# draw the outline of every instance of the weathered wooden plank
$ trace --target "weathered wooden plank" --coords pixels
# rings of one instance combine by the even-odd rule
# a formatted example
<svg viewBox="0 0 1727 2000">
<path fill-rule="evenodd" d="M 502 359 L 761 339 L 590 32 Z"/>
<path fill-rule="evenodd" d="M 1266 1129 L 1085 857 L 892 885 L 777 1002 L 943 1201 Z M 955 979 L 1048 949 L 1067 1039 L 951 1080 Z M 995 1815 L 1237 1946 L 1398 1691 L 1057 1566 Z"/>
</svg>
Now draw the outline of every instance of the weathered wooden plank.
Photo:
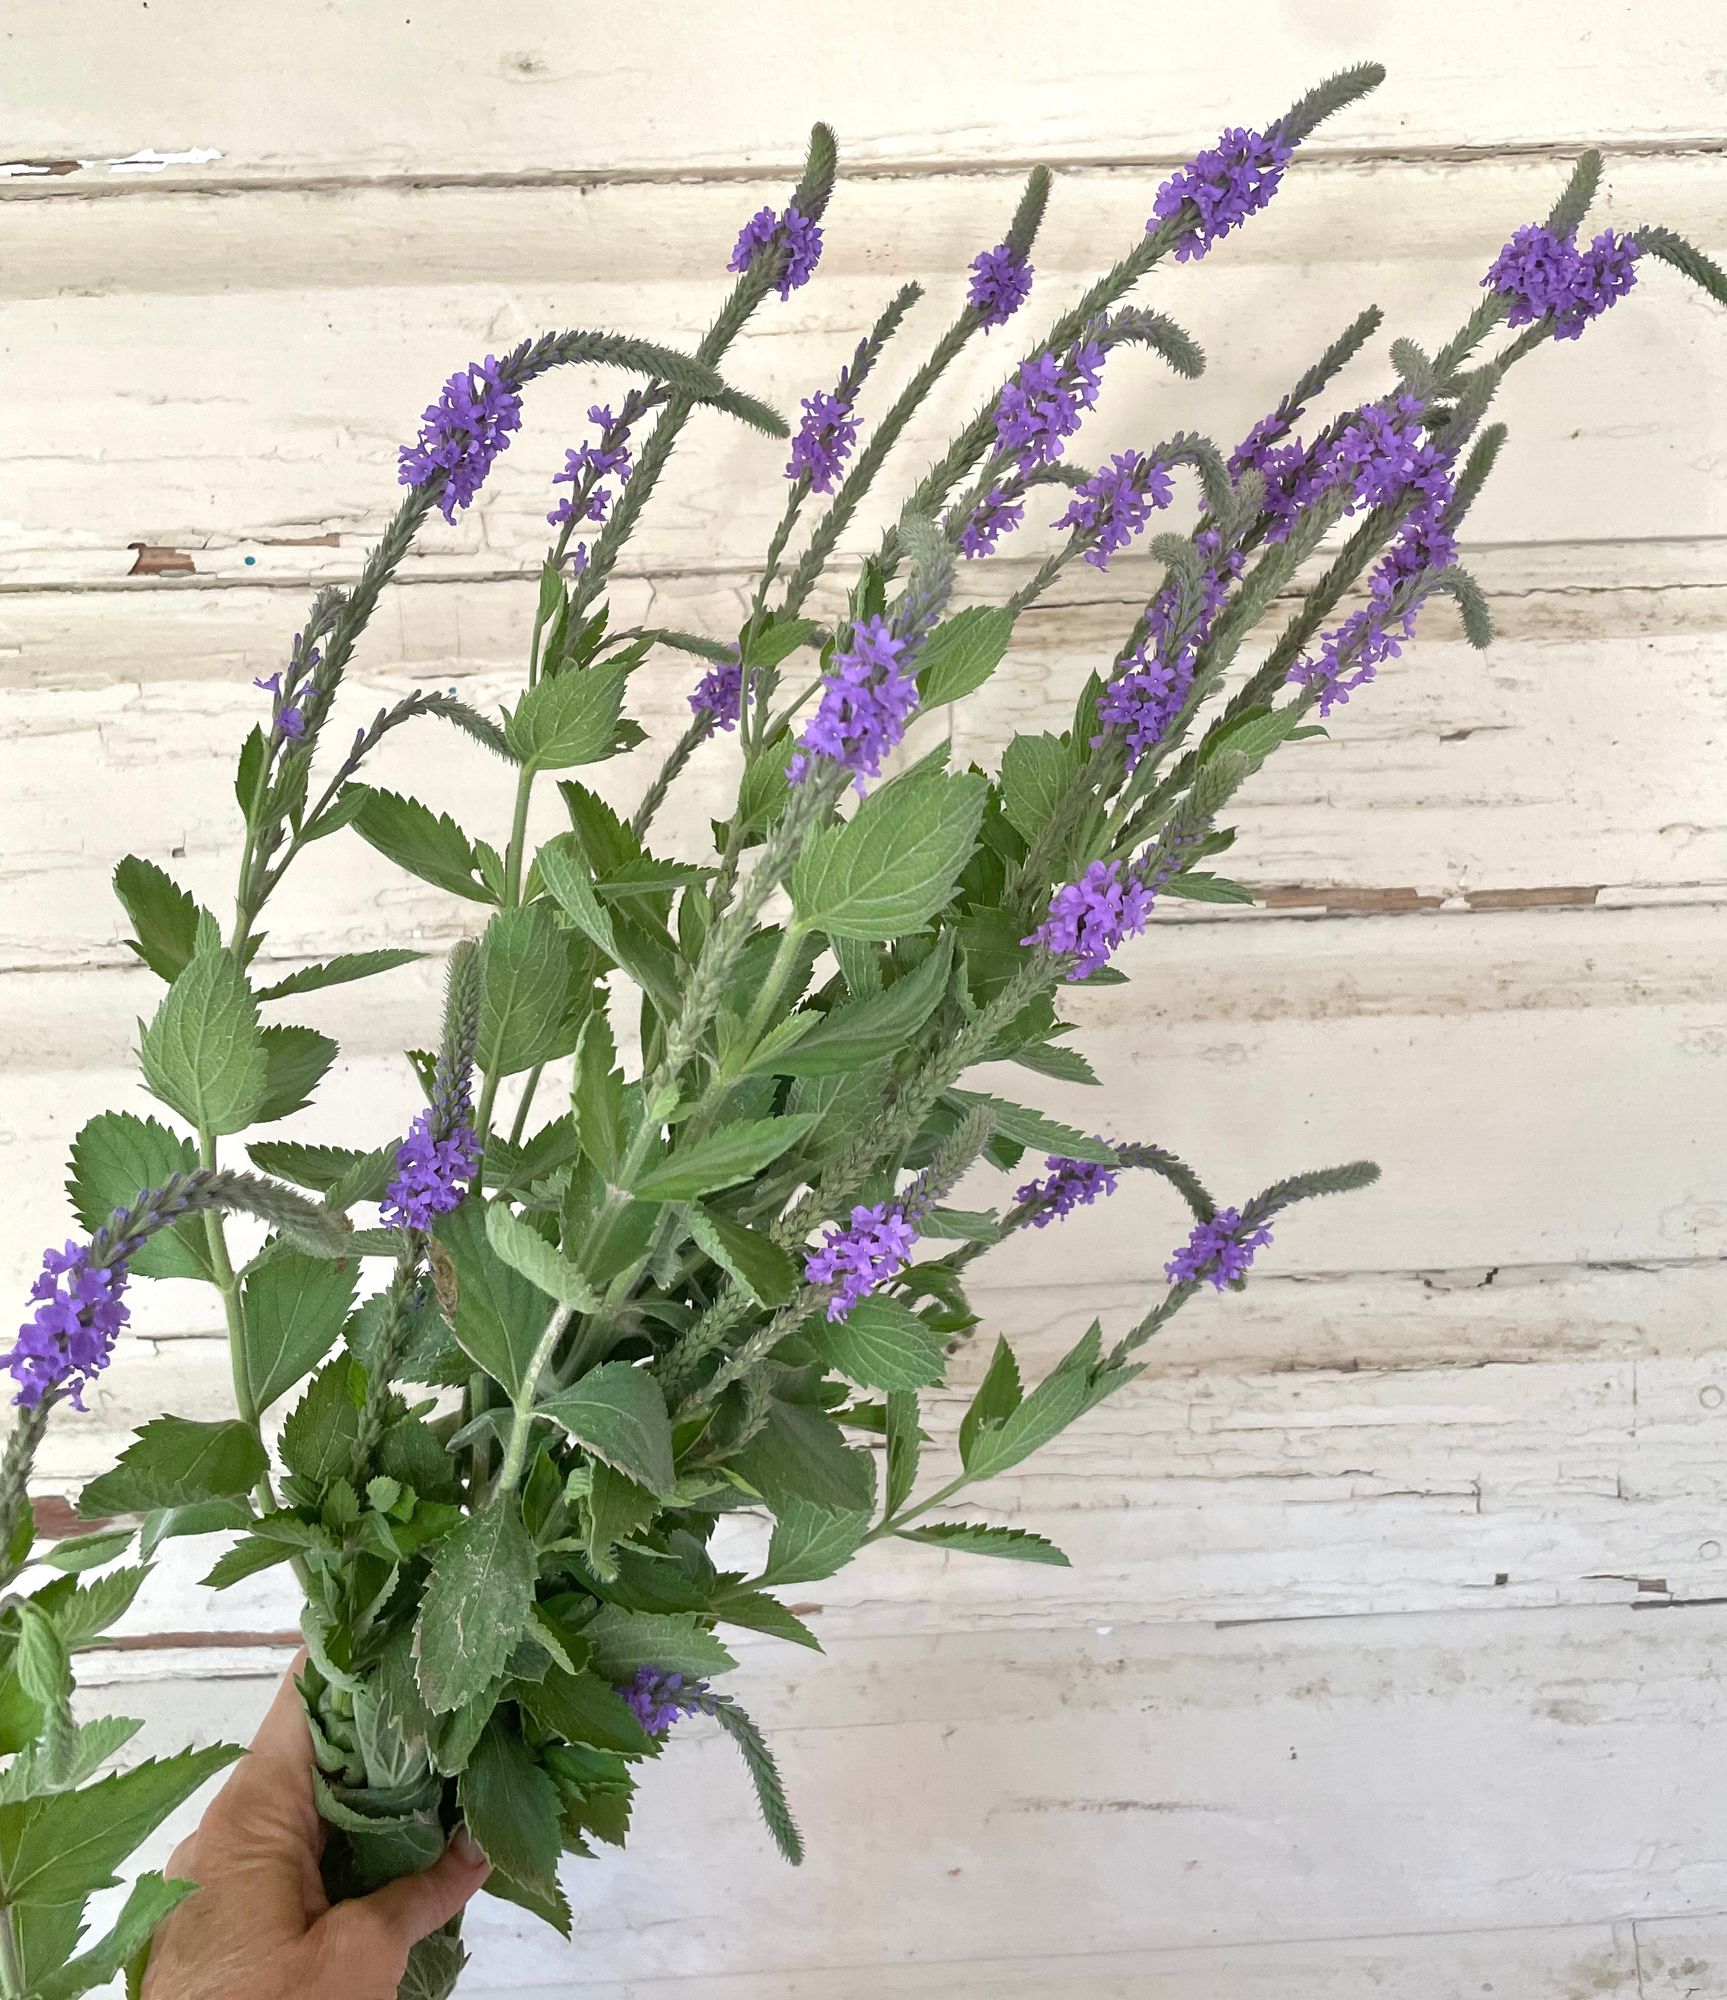
<svg viewBox="0 0 1727 2000">
<path fill-rule="evenodd" d="M 1279 908 L 1398 909 L 1503 905 L 1508 895 L 1549 904 L 1718 894 L 1727 877 L 1727 789 L 1721 752 L 1727 703 L 1727 589 L 1496 592 L 1500 639 L 1486 656 L 1463 646 L 1448 606 L 1432 606 L 1420 643 L 1331 722 L 1331 739 L 1286 748 L 1243 792 L 1231 870 Z M 238 851 L 232 757 L 260 706 L 251 679 L 274 669 L 294 610 L 274 593 L 222 589 L 178 598 L 38 595 L 0 600 L 0 673 L 11 683 L 0 777 L 0 966 L 37 968 L 116 960 L 123 918 L 108 885 L 114 859 L 128 850 L 153 856 L 214 905 L 226 902 Z M 454 687 L 490 710 L 519 687 L 530 605 L 525 584 L 447 584 L 396 592 L 365 643 L 365 670 L 344 693 L 333 740 L 415 685 Z M 918 754 L 951 728 L 956 758 L 993 766 L 1013 730 L 1066 727 L 1085 675 L 1111 659 L 1139 604 L 1127 595 L 1052 605 L 1025 617 L 1008 660 L 977 697 L 916 724 L 907 754 Z M 477 909 L 399 874 L 346 833 L 302 860 L 269 917 L 269 955 L 457 936 L 477 922 Z M 502 842 L 510 819 L 510 781 L 503 767 L 442 723 L 420 722 L 387 741 L 368 772 L 454 813 L 472 832 Z M 662 746 L 683 726 L 694 668 L 686 656 L 659 652 L 634 679 L 629 702 L 655 743 L 590 775 L 619 805 L 633 806 Z M 706 853 L 709 820 L 729 810 L 736 747 L 725 739 L 701 752 L 672 795 L 657 839 L 671 852 Z M 687 587 L 621 611 L 724 629 L 736 597 Z M 548 785 L 538 825 L 550 831 L 556 799 Z M 1217 909 L 1188 905 L 1185 915 L 1209 923 Z"/>
<path fill-rule="evenodd" d="M 1712 1669 L 1723 1613 L 1706 1609 L 1654 1618 L 1609 1609 L 1279 1625 L 1217 1631 L 1194 1627 L 840 1643 L 824 1658 L 751 1652 L 738 1688 L 779 1752 L 812 1856 L 790 1896 L 729 1746 L 691 1725 L 646 1774 L 630 1850 L 572 1874 L 581 1979 L 602 1993 L 790 1994 L 919 1993 L 914 1967 L 944 1965 L 950 1991 L 978 1960 L 982 1991 L 1016 1992 L 1014 1962 L 1111 1974 L 1100 1996 L 1384 1992 L 1425 2000 L 1479 1990 L 1565 1993 L 1540 1979 L 1563 1969 L 1576 1992 L 1627 1993 L 1628 1919 L 1676 1940 L 1660 1957 L 1673 1968 L 1727 1900 L 1711 1742 L 1718 1721 Z M 128 1657 L 123 1681 L 87 1698 L 148 1719 L 139 1754 L 196 1732 L 245 1736 L 268 1691 L 259 1681 L 206 1679 L 190 1717 L 180 1662 Z M 492 1983 L 568 1992 L 572 1947 L 484 1899 L 472 1933 Z M 1308 1983 L 1279 1985 L 1277 1942 Z M 1527 1936 L 1557 1926 L 1595 1926 L 1567 1940 Z"/>
<path fill-rule="evenodd" d="M 396 501 L 396 447 L 454 365 L 550 325 L 612 325 L 690 345 L 719 304 L 734 229 L 766 186 L 677 186 L 274 193 L 235 203 L 179 194 L 153 203 L 24 203 L 11 211 L 0 393 L 22 416 L 0 568 L 5 583 L 113 581 L 135 572 L 138 544 L 179 552 L 201 577 L 347 571 Z M 1527 158 L 1346 169 L 1293 177 L 1275 209 L 1197 266 L 1168 266 L 1146 293 L 1188 323 L 1213 360 L 1202 382 L 1179 385 L 1143 354 L 1118 358 L 1085 452 L 1145 445 L 1187 426 L 1235 439 L 1364 304 L 1376 298 L 1392 331 L 1439 342 L 1471 308 L 1483 269 L 1515 223 L 1547 210 L 1560 179 L 1553 161 Z M 1713 453 L 1696 449 L 1699 395 L 1722 358 L 1721 313 L 1672 272 L 1654 271 L 1641 292 L 1576 346 L 1536 357 L 1502 393 L 1518 439 L 1470 525 L 1487 540 L 1719 535 L 1727 528 L 1727 489 Z M 796 416 L 798 398 L 829 382 L 898 279 L 917 277 L 933 290 L 864 397 L 864 413 L 879 411 L 958 301 L 965 262 L 1013 204 L 1011 180 L 863 184 L 842 191 L 820 280 L 785 306 L 772 299 L 726 362 L 732 376 Z M 648 572 L 755 562 L 780 511 L 784 447 L 713 417 L 694 428 L 631 550 Z M 978 339 L 906 439 L 905 466 L 919 470 L 1044 321 L 1141 233 L 1152 180 L 1141 173 L 1082 173 L 1062 188 L 1039 257 L 1038 313 L 1012 338 Z M 423 559 L 484 571 L 538 560 L 555 469 L 595 395 L 616 395 L 619 380 L 572 370 L 534 388 L 530 420 L 459 527 L 428 532 Z M 1626 160 L 1614 173 L 1613 211 L 1623 223 L 1659 215 L 1708 243 L 1727 239 L 1727 161 L 1692 157 Z M 1381 358 L 1359 363 L 1343 393 L 1382 394 L 1390 378 Z M 898 505 L 886 497 L 854 523 L 846 546 L 861 550 Z M 497 244 L 510 243 L 507 306 L 498 305 Z M 156 588 L 184 570 L 158 555 Z"/>
<path fill-rule="evenodd" d="M 1311 10 L 1245 0 L 1227 66 L 1218 64 L 1213 25 L 1202 16 L 1148 18 L 1128 0 L 1089 7 L 1083 36 L 1051 49 L 1045 16 L 1027 1 L 958 0 L 934 13 L 907 0 L 885 0 L 855 32 L 816 26 L 796 0 L 759 0 L 741 37 L 727 14 L 665 0 L 587 19 L 572 40 L 524 0 L 503 0 L 478 21 L 440 0 L 404 15 L 326 5 L 240 21 L 210 0 L 174 0 L 143 13 L 116 0 L 92 0 L 75 27 L 52 10 L 31 10 L 7 36 L 13 87 L 6 146 L 25 189 L 148 184 L 146 164 L 123 168 L 139 150 L 200 156 L 160 170 L 196 184 L 350 176 L 580 175 L 718 170 L 795 161 L 808 117 L 838 121 L 850 162 L 895 166 L 1028 154 L 1087 159 L 1181 155 L 1226 123 L 1268 118 L 1327 71 L 1375 55 L 1392 69 L 1390 84 L 1317 143 L 1389 150 L 1585 142 L 1601 136 L 1666 144 L 1715 133 L 1719 123 L 1716 19 L 1704 0 L 1664 8 L 1659 37 L 1629 0 L 1596 6 L 1584 35 L 1563 0 L 1539 0 L 1511 16 L 1487 0 L 1454 8 L 1443 47 L 1402 11 Z M 137 76 L 169 78 L 171 87 L 140 103 Z"/>
</svg>

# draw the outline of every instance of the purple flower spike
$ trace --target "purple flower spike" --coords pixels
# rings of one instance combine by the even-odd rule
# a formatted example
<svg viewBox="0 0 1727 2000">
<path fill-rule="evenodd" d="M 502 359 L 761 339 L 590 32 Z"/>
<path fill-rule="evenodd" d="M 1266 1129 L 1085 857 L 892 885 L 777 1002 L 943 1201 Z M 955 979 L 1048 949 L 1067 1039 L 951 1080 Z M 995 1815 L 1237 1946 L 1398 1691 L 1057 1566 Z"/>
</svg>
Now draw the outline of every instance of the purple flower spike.
<svg viewBox="0 0 1727 2000">
<path fill-rule="evenodd" d="M 1148 230 L 1178 215 L 1189 203 L 1197 214 L 1196 224 L 1176 240 L 1175 251 L 1178 261 L 1194 260 L 1272 200 L 1294 151 L 1277 130 L 1262 135 L 1243 128 L 1229 128 L 1220 137 L 1216 147 L 1202 151 L 1158 189 Z"/>
<path fill-rule="evenodd" d="M 437 1216 L 453 1211 L 460 1203 L 480 1163 L 474 1132 L 464 1116 L 444 1137 L 437 1136 L 437 1116 L 434 1108 L 417 1114 L 395 1156 L 395 1173 L 380 1207 L 380 1218 L 386 1227 L 429 1231 Z"/>
<path fill-rule="evenodd" d="M 789 299 L 790 293 L 807 282 L 819 261 L 823 245 L 822 230 L 814 220 L 793 207 L 777 218 L 772 208 L 764 207 L 745 225 L 738 238 L 727 268 L 736 273 L 746 272 L 757 258 L 770 253 L 785 260 L 776 280 L 781 300 Z"/>
<path fill-rule="evenodd" d="M 993 249 L 980 252 L 972 261 L 968 303 L 979 314 L 985 331 L 1003 325 L 1025 303 L 1032 287 L 1034 268 L 1005 241 Z"/>
<path fill-rule="evenodd" d="M 498 455 L 508 446 L 510 434 L 521 428 L 521 396 L 501 379 L 499 363 L 490 355 L 483 364 L 474 364 L 450 376 L 438 401 L 425 410 L 417 443 L 400 449 L 400 484 L 418 486 L 442 477 L 438 503 L 448 523 L 475 498 Z"/>
<path fill-rule="evenodd" d="M 1022 473 L 1060 458 L 1065 440 L 1078 430 L 1085 413 L 1095 406 L 1106 352 L 1098 341 L 1082 340 L 1061 360 L 1046 352 L 1021 365 L 1015 377 L 1001 390 L 995 413 L 998 451 L 1015 454 Z"/>
<path fill-rule="evenodd" d="M 18 1385 L 14 1404 L 35 1408 L 49 1395 L 68 1394 L 75 1408 L 83 1410 L 83 1389 L 109 1364 L 115 1339 L 130 1318 L 123 1296 L 129 1270 L 124 1260 L 92 1269 L 89 1246 L 68 1240 L 63 1249 L 44 1252 L 41 1273 L 32 1285 L 33 1315 L 20 1326 L 18 1337 L 4 1364 Z"/>
<path fill-rule="evenodd" d="M 1506 324 L 1513 328 L 1552 317 L 1554 339 L 1578 339 L 1586 325 L 1628 293 L 1636 283 L 1635 261 L 1641 248 L 1633 239 L 1602 231 L 1585 251 L 1578 248 L 1573 235 L 1559 236 L 1543 225 L 1525 225 L 1506 243 L 1481 283 L 1512 301 Z"/>
<path fill-rule="evenodd" d="M 885 1202 L 874 1206 L 854 1205 L 848 1226 L 830 1225 L 823 1245 L 806 1255 L 805 1275 L 809 1284 L 834 1288 L 824 1314 L 829 1322 L 843 1321 L 860 1300 L 905 1269 L 918 1237 L 900 1202 Z"/>
<path fill-rule="evenodd" d="M 1168 506 L 1173 498 L 1173 482 L 1166 466 L 1135 451 L 1113 455 L 1110 465 L 1100 469 L 1076 491 L 1067 511 L 1052 525 L 1095 537 L 1095 546 L 1086 551 L 1086 561 L 1105 571 L 1112 555 L 1127 547 L 1148 523 L 1152 512 Z"/>
<path fill-rule="evenodd" d="M 1115 1192 L 1119 1185 L 1117 1172 L 1101 1164 L 1076 1160 L 1063 1156 L 1047 1156 L 1048 1179 L 1031 1181 L 1015 1191 L 1015 1204 L 1035 1206 L 1022 1225 L 1043 1228 L 1071 1213 L 1076 1207 L 1090 1204 Z"/>
<path fill-rule="evenodd" d="M 833 482 L 856 444 L 857 428 L 850 403 L 820 391 L 801 400 L 804 416 L 791 448 L 791 457 L 785 469 L 788 480 L 807 476 L 812 491 L 824 495 L 832 492 Z"/>
<path fill-rule="evenodd" d="M 908 642 L 894 636 L 886 619 L 871 615 L 855 622 L 850 648 L 837 654 L 823 680 L 822 698 L 787 768 L 789 781 L 800 784 L 809 776 L 815 758 L 827 758 L 852 773 L 860 796 L 864 778 L 879 776 L 882 759 L 901 741 L 918 700 L 915 679 L 903 673 L 899 660 Z"/>
<path fill-rule="evenodd" d="M 732 661 L 713 664 L 688 698 L 688 705 L 695 716 L 708 718 L 708 734 L 715 728 L 729 732 L 737 726 L 741 713 L 743 690 L 743 677 L 741 664 L 734 647 Z"/>
<path fill-rule="evenodd" d="M 1219 1291 L 1245 1277 L 1256 1251 L 1272 1243 L 1271 1231 L 1263 1225 L 1248 1230 L 1236 1208 L 1225 1208 L 1195 1227 L 1187 1243 L 1178 1249 L 1166 1265 L 1166 1276 L 1171 1283 L 1194 1284 L 1208 1281 Z"/>
<path fill-rule="evenodd" d="M 1011 499 L 1007 489 L 997 487 L 988 492 L 958 532 L 957 545 L 960 552 L 967 560 L 983 558 L 993 554 L 1002 535 L 1010 532 L 1022 522 L 1025 511 L 1023 501 Z"/>
<path fill-rule="evenodd" d="M 688 1681 L 679 1673 L 645 1665 L 638 1668 L 630 1684 L 618 1690 L 649 1735 L 663 1738 L 680 1717 L 699 1711 L 710 1685 L 704 1680 Z"/>
<path fill-rule="evenodd" d="M 547 516 L 548 523 L 559 527 L 580 519 L 602 521 L 613 497 L 613 490 L 598 483 L 615 472 L 620 486 L 629 480 L 632 470 L 628 426 L 619 424 L 609 406 L 589 406 L 588 417 L 600 430 L 599 442 L 567 450 L 565 471 L 554 476 L 553 484 L 569 484 L 572 489 Z"/>
<path fill-rule="evenodd" d="M 1078 881 L 1064 886 L 1053 894 L 1045 921 L 1021 943 L 1041 945 L 1053 953 L 1076 959 L 1066 976 L 1069 981 L 1080 981 L 1106 966 L 1112 953 L 1126 938 L 1142 931 L 1154 900 L 1152 892 L 1130 872 L 1124 877 L 1120 863 L 1099 861 L 1092 862 Z"/>
</svg>

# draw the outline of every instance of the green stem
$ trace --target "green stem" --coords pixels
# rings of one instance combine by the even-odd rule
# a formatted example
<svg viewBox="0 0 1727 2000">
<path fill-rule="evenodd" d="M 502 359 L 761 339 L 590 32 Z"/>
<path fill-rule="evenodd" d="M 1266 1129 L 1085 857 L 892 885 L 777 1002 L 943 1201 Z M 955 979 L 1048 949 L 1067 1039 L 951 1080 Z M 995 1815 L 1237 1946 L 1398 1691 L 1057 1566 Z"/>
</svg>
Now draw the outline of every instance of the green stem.
<svg viewBox="0 0 1727 2000">
<path fill-rule="evenodd" d="M 521 899 L 521 885 L 527 834 L 527 822 L 533 786 L 538 769 L 531 763 L 524 766 L 518 782 L 512 826 L 505 864 L 504 907 L 516 907 Z"/>
<path fill-rule="evenodd" d="M 246 1350 L 244 1317 L 241 1293 L 226 1242 L 222 1213 L 213 1207 L 204 1212 L 206 1239 L 216 1282 L 223 1299 L 228 1336 L 230 1365 L 237 1414 L 256 1434 L 259 1430 L 259 1417 Z M 210 1131 L 199 1131 L 200 1164 L 207 1172 L 217 1170 L 216 1135 Z"/>
<path fill-rule="evenodd" d="M 896 1515 L 880 1523 L 863 1538 L 866 1544 L 896 1533 L 917 1519 L 953 1497 L 970 1482 L 970 1475 L 962 1472 L 923 1501 L 903 1509 Z"/>
<path fill-rule="evenodd" d="M 544 1060 L 534 1065 L 528 1073 L 509 1135 L 508 1143 L 513 1148 L 520 1146 L 532 1102 L 545 1067 Z"/>
<path fill-rule="evenodd" d="M 13 1996 L 22 1996 L 26 1991 L 23 1967 L 19 1951 L 12 1905 L 0 1905 L 0 1916 L 4 1917 L 0 1925 L 0 1993 L 13 2000 Z"/>
<path fill-rule="evenodd" d="M 551 1362 L 558 1343 L 573 1317 L 572 1308 L 559 1305 L 552 1313 L 531 1358 L 512 1406 L 512 1422 L 504 1458 L 493 1497 L 512 1494 L 518 1486 L 524 1466 L 532 1424 L 533 1406 L 540 1379 Z"/>
</svg>

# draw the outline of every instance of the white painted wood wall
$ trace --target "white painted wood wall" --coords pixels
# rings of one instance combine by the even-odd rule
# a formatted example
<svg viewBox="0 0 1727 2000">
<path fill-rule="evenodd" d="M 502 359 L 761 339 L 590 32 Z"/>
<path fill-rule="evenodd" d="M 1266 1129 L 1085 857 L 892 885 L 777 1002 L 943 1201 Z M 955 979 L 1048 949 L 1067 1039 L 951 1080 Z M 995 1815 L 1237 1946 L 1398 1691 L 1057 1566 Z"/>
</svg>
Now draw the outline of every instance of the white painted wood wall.
<svg viewBox="0 0 1727 2000">
<path fill-rule="evenodd" d="M 770 1854 L 729 1748 L 691 1728 L 647 1783 L 631 1852 L 575 1874 L 576 1945 L 484 1903 L 471 1993 L 687 2000 L 854 2000 L 875 1994 L 1195 2000 L 1727 1995 L 1727 1611 L 1727 778 L 1727 315 L 1652 267 L 1637 295 L 1576 345 L 1542 352 L 1505 392 L 1512 446 L 1471 526 L 1500 639 L 1484 659 L 1433 609 L 1425 639 L 1317 744 L 1283 754 L 1251 793 L 1238 854 L 1264 912 L 1157 926 L 1130 991 L 1080 996 L 1084 1042 L 1111 1081 L 1106 1110 L 1054 1089 L 1046 1101 L 1177 1147 L 1238 1196 L 1283 1170 L 1369 1152 L 1387 1169 L 1378 1191 L 1291 1218 L 1247 1296 L 1193 1308 L 1140 1382 L 992 1498 L 1069 1549 L 1071 1572 L 879 1552 L 812 1596 L 825 1659 L 749 1646 L 743 1684 L 781 1750 L 813 1856 L 795 1879 Z M 1391 82 L 1310 145 L 1271 213 L 1198 267 L 1163 271 L 1150 293 L 1206 343 L 1212 370 L 1192 389 L 1118 362 L 1095 439 L 1117 445 L 1193 423 L 1232 439 L 1364 302 L 1379 300 L 1394 332 L 1441 340 L 1511 227 L 1542 212 L 1582 144 L 1606 146 L 1609 212 L 1727 246 L 1727 11 L 1718 0 L 1455 0 L 1442 10 L 1351 0 L 1202 9 L 999 0 L 637 0 L 629 7 L 423 0 L 13 0 L 0 33 L 0 584 L 0 1156 L 7 1199 L 0 1291 L 20 1299 L 40 1243 L 59 1231 L 65 1142 L 94 1109 L 138 1100 L 126 1049 L 151 982 L 126 962 L 107 872 L 132 846 L 219 899 L 236 860 L 230 755 L 316 578 L 350 576 L 394 501 L 394 448 L 453 365 L 549 324 L 607 324 L 690 343 L 708 318 L 738 220 L 783 188 L 813 117 L 837 124 L 846 163 L 817 283 L 760 315 L 730 368 L 784 408 L 828 378 L 896 280 L 922 278 L 934 327 L 1036 158 L 1064 168 L 1037 260 L 1044 313 L 1132 238 L 1166 169 L 1230 120 L 1264 120 L 1330 68 L 1374 54 Z M 438 682 L 491 702 L 518 673 L 549 478 L 597 383 L 552 381 L 476 509 L 426 538 L 363 648 L 357 697 Z M 155 1744 L 248 1729 L 292 1609 L 267 1579 L 213 1601 L 168 1563 L 118 1651 L 89 1660 L 96 1696 L 139 1704 Z M 630 606 L 726 630 L 777 500 L 777 449 L 715 421 L 682 454 L 631 561 Z M 1003 1258 L 986 1295 L 991 1320 L 1045 1359 L 1098 1307 L 1124 1321 L 1180 1229 L 1174 1204 L 1138 1187 Z M 46 1473 L 69 1487 L 146 1414 L 218 1412 L 226 1375 L 206 1301 L 157 1287 L 89 1422 L 58 1427 Z M 1037 609 L 989 697 L 956 719 L 968 753 L 1059 712 L 1145 596 L 1147 567 L 1129 560 Z M 306 1134 L 374 1137 L 411 1099 L 395 1051 L 426 1034 L 436 966 L 298 1008 L 345 1040 L 341 1085 Z M 354 842 L 282 903 L 269 953 L 458 936 L 473 913 L 393 875 Z M 421 791 L 496 827 L 498 774 L 461 741 L 420 737 Z M 669 824 L 693 841 L 726 773 L 712 753 Z M 960 369 L 943 417 L 970 410 L 1005 356 L 999 338 Z M 648 722 L 670 728 L 683 692 L 670 663 L 647 678 Z"/>
</svg>

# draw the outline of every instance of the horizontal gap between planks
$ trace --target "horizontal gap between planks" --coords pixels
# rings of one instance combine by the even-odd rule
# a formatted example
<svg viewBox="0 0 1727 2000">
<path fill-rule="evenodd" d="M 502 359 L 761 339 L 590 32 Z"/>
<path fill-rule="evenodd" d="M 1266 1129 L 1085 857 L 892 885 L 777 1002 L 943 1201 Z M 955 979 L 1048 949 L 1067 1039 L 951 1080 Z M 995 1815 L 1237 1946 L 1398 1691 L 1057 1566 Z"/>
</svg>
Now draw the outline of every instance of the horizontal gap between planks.
<svg viewBox="0 0 1727 2000">
<path fill-rule="evenodd" d="M 512 171 L 342 173 L 278 176 L 259 173 L 200 176 L 186 173 L 83 179 L 84 162 L 46 157 L 0 162 L 0 201 L 75 201 L 148 198 L 152 194 L 225 198 L 258 193 L 327 194 L 392 190 L 435 192 L 470 189 L 618 189 L 717 185 L 758 185 L 798 174 L 802 162 L 609 169 L 532 168 Z M 977 156 L 960 159 L 915 158 L 841 166 L 841 182 L 934 181 L 1017 177 L 1040 165 L 1067 176 L 1162 171 L 1186 164 L 1190 154 L 1171 150 L 1089 157 Z M 1326 147 L 1309 142 L 1301 157 L 1307 172 L 1348 172 L 1368 168 L 1464 166 L 1516 158 L 1573 162 L 1592 142 L 1580 136 L 1571 139 L 1428 146 L 1380 145 Z M 1642 139 L 1606 148 L 1614 162 L 1694 157 L 1715 158 L 1727 154 L 1727 141 L 1718 134 L 1693 134 L 1664 139 Z"/>
</svg>

